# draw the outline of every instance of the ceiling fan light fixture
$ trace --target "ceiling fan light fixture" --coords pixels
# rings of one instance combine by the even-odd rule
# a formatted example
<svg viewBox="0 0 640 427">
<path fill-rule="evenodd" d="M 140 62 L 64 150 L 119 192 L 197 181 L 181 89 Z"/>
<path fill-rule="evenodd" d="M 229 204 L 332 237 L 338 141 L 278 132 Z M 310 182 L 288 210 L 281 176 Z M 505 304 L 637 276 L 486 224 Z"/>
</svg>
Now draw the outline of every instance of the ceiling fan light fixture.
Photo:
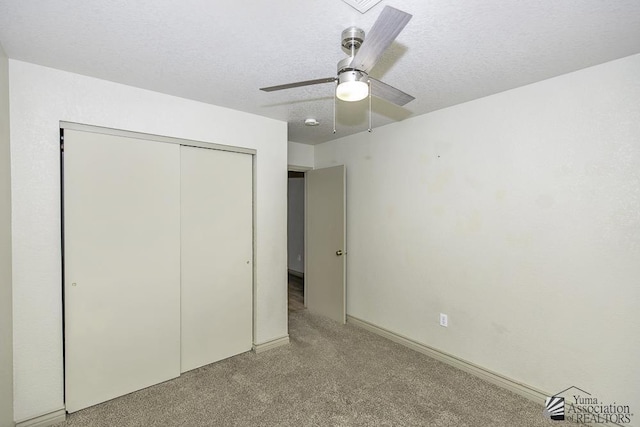
<svg viewBox="0 0 640 427">
<path fill-rule="evenodd" d="M 336 95 L 338 99 L 349 102 L 354 102 L 359 101 L 365 98 L 369 95 L 369 90 L 368 77 L 366 73 L 359 71 L 344 71 L 339 76 L 339 83 L 336 89 Z"/>
</svg>

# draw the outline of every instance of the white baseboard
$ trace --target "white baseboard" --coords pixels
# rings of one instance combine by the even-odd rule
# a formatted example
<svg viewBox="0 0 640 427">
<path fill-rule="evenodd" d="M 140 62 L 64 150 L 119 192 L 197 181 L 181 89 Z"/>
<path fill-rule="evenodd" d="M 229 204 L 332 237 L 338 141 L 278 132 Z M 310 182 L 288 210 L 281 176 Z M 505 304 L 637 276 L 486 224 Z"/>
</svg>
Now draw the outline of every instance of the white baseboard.
<svg viewBox="0 0 640 427">
<path fill-rule="evenodd" d="M 289 344 L 289 335 L 285 335 L 285 336 L 271 340 L 266 342 L 253 345 L 253 351 L 258 354 L 275 348 Z"/>
<path fill-rule="evenodd" d="M 65 421 L 66 417 L 66 411 L 64 407 L 63 408 L 38 416 L 17 422 L 16 421 L 15 427 L 46 427 L 54 425 L 61 422 Z"/>
<path fill-rule="evenodd" d="M 448 364 L 515 393 L 539 404 L 544 406 L 545 398 L 551 395 L 530 386 L 514 380 L 452 355 L 433 348 L 360 319 L 347 315 L 347 322 L 362 328 L 438 360 Z"/>
</svg>

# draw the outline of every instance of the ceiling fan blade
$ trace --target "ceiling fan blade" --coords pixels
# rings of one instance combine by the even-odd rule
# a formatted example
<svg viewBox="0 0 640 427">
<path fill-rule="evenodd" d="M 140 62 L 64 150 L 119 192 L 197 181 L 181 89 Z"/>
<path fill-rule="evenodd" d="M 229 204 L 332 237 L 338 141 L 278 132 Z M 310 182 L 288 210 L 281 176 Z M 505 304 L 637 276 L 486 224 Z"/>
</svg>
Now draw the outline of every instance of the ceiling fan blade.
<svg viewBox="0 0 640 427">
<path fill-rule="evenodd" d="M 268 92 L 299 87 L 304 86 L 320 84 L 325 83 L 334 82 L 337 80 L 336 77 L 325 78 L 305 81 L 274 86 L 268 87 L 260 88 L 260 90 Z"/>
<path fill-rule="evenodd" d="M 369 72 L 379 60 L 385 50 L 390 46 L 412 17 L 412 15 L 389 6 L 385 7 L 373 25 L 351 63 L 350 67 L 369 73 Z"/>
<path fill-rule="evenodd" d="M 371 93 L 372 95 L 386 100 L 400 106 L 403 106 L 416 98 L 398 89 L 380 81 L 376 79 L 369 77 L 370 82 L 371 86 Z"/>
</svg>

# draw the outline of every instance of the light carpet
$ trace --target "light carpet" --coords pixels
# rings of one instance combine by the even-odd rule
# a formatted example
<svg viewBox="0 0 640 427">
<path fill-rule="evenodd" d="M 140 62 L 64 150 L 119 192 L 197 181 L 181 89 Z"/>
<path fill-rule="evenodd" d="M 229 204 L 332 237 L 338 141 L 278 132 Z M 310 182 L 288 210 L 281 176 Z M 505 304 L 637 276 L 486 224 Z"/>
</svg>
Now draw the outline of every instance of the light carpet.
<svg viewBox="0 0 640 427">
<path fill-rule="evenodd" d="M 291 344 L 258 354 L 249 352 L 186 373 L 178 378 L 69 415 L 66 421 L 57 426 L 79 427 L 84 426 L 365 426 L 502 426 L 507 427 L 566 426 L 570 423 L 547 420 L 543 415 L 542 406 L 450 366 L 352 325 L 342 325 L 304 310 L 289 314 Z"/>
</svg>

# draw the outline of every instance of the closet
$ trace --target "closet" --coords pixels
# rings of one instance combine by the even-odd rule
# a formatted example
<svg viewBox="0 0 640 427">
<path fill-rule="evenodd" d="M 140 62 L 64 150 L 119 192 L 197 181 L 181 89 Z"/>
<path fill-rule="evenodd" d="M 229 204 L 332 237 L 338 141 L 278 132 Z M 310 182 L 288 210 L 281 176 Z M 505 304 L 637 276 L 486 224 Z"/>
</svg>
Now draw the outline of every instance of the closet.
<svg viewBox="0 0 640 427">
<path fill-rule="evenodd" d="M 253 152 L 249 150 L 210 149 L 211 145 L 79 125 L 67 125 L 64 130 L 64 146 L 62 160 L 63 181 L 65 378 L 65 405 L 69 413 L 176 377 L 189 370 L 250 350 L 252 345 L 253 243 Z"/>
</svg>

